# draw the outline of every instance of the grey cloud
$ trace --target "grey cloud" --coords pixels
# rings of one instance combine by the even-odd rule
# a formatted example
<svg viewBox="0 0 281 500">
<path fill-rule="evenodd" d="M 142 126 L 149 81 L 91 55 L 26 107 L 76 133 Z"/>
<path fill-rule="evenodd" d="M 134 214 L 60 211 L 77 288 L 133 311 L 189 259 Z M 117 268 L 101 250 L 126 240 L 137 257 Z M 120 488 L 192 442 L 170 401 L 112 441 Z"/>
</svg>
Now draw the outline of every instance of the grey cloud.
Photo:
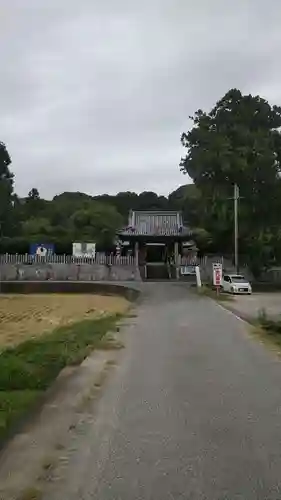
<svg viewBox="0 0 281 500">
<path fill-rule="evenodd" d="M 165 194 L 189 180 L 179 172 L 178 164 L 183 151 L 180 145 L 180 133 L 190 125 L 188 118 L 199 107 L 209 109 L 229 88 L 236 86 L 245 92 L 260 93 L 270 101 L 281 105 L 279 57 L 281 38 L 279 26 L 281 4 L 275 0 L 200 0 L 196 2 L 177 0 L 160 0 L 136 2 L 129 0 L 83 0 L 79 3 L 74 0 L 50 0 L 46 3 L 35 0 L 0 0 L 0 55 L 1 59 L 0 110 L 0 139 L 6 142 L 13 160 L 12 168 L 16 175 L 16 190 L 22 195 L 36 185 L 43 196 L 50 197 L 63 190 L 79 190 L 95 194 L 123 190 L 154 190 Z"/>
</svg>

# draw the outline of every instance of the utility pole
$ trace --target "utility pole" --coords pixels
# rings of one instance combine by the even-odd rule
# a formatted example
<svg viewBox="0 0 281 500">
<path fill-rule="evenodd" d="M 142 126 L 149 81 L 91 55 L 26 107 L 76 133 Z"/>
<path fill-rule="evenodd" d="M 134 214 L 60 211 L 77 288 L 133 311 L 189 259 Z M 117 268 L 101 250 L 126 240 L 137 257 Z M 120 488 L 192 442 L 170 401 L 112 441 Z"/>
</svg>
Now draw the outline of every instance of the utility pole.
<svg viewBox="0 0 281 500">
<path fill-rule="evenodd" d="M 2 291 L 2 275 L 1 262 L 0 265 L 0 294 Z M 0 238 L 2 238 L 2 223 L 0 220 Z"/>
<path fill-rule="evenodd" d="M 239 192 L 239 188 L 237 184 L 235 182 L 234 187 L 234 258 L 236 273 L 240 272 L 239 271 L 238 250 L 238 208 Z"/>
</svg>

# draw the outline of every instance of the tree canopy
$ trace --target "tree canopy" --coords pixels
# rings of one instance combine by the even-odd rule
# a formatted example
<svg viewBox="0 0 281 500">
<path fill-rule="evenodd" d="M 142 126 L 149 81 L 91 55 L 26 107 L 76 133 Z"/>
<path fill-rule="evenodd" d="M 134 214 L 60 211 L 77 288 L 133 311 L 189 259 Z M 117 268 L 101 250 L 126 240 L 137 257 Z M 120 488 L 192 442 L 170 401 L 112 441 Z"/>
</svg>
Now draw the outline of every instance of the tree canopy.
<svg viewBox="0 0 281 500">
<path fill-rule="evenodd" d="M 4 143 L 0 141 L 0 235 L 9 232 L 9 225 L 11 225 L 11 218 L 13 195 L 13 175 L 9 169 L 9 165 L 11 164 L 11 159 Z"/>
<path fill-rule="evenodd" d="M 204 216 L 204 226 L 212 235 L 218 248 L 230 252 L 233 247 L 233 204 L 231 200 L 234 183 L 238 184 L 241 196 L 240 205 L 240 248 L 252 265 L 259 252 L 259 266 L 277 257 L 277 250 L 279 246 L 280 228 L 278 213 L 280 209 L 281 181 L 280 183 L 281 162 L 281 108 L 270 104 L 260 96 L 244 95 L 237 89 L 232 89 L 208 112 L 198 110 L 192 118 L 193 126 L 189 132 L 183 133 L 181 139 L 183 147 L 187 149 L 187 155 L 181 159 L 180 168 L 191 177 L 201 194 L 201 203 Z"/>
</svg>

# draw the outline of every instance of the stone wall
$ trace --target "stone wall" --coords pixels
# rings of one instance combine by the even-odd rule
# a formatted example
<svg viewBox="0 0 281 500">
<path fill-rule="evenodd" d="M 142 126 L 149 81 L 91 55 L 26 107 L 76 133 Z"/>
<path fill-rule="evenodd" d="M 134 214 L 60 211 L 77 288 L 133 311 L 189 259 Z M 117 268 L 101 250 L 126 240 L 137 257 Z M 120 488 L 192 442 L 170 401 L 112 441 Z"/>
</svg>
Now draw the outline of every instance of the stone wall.
<svg viewBox="0 0 281 500">
<path fill-rule="evenodd" d="M 133 266 L 128 266 L 116 265 L 108 266 L 100 264 L 85 264 L 63 263 L 59 264 L 51 263 L 36 263 L 32 264 L 0 264 L 0 280 L 5 281 L 21 280 L 38 281 L 52 280 L 59 281 L 107 281 L 140 281 L 139 271 Z"/>
</svg>

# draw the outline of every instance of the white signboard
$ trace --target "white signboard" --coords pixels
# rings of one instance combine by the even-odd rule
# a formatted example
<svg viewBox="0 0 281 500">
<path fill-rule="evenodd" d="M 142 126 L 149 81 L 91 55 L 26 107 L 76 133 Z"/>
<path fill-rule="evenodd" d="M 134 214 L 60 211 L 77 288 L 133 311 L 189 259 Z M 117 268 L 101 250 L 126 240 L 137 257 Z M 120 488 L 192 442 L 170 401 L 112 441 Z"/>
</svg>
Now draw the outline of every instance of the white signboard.
<svg viewBox="0 0 281 500">
<path fill-rule="evenodd" d="M 78 257 L 87 257 L 94 258 L 95 256 L 96 248 L 96 244 L 92 242 L 90 243 L 79 242 L 75 242 L 74 244 L 73 242 L 73 250 L 72 252 L 73 256 Z"/>
<path fill-rule="evenodd" d="M 213 285 L 217 287 L 220 287 L 222 282 L 222 264 L 220 263 L 213 263 Z"/>
<path fill-rule="evenodd" d="M 202 285 L 201 279 L 200 270 L 199 266 L 195 266 L 196 279 L 197 283 L 197 287 L 200 288 Z"/>
<path fill-rule="evenodd" d="M 183 275 L 192 275 L 196 274 L 195 266 L 190 265 L 188 266 L 181 266 L 180 271 L 182 276 Z"/>
</svg>

